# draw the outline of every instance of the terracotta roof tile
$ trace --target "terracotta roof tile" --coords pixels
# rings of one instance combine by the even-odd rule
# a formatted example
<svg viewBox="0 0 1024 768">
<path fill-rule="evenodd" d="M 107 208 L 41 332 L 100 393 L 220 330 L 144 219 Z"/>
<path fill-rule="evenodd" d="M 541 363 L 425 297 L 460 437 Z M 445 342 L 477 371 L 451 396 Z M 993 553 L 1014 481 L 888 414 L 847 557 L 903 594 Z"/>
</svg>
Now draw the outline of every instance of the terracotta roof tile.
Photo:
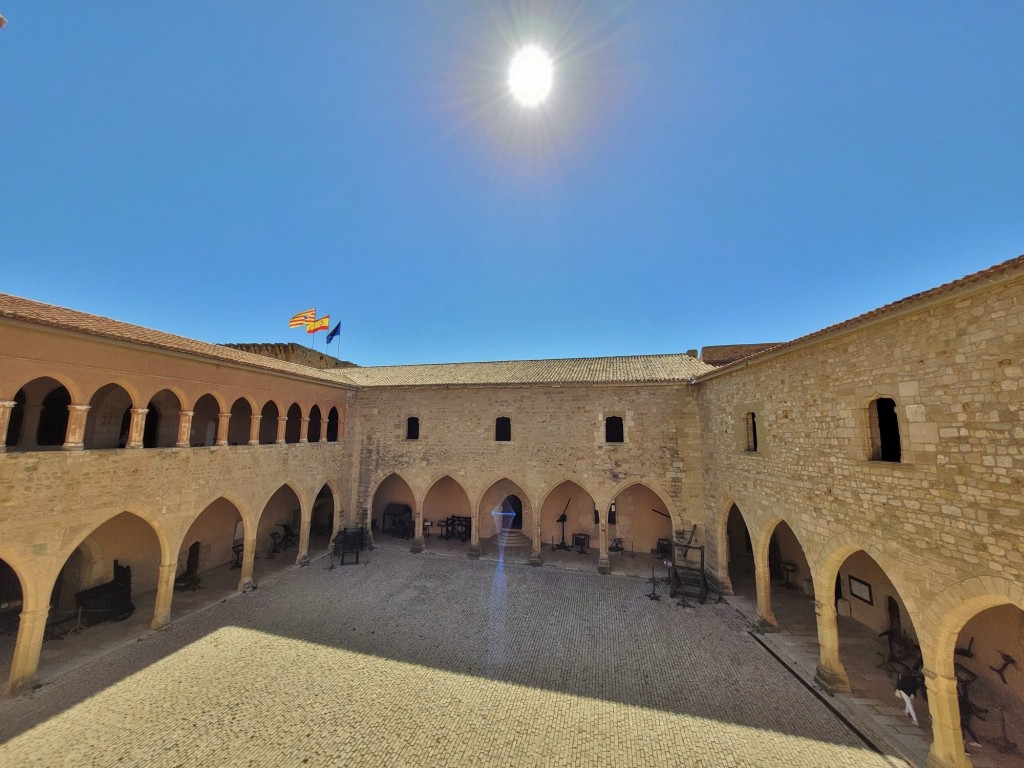
<svg viewBox="0 0 1024 768">
<path fill-rule="evenodd" d="M 234 363 L 253 368 L 336 384 L 351 386 L 351 382 L 342 375 L 329 375 L 324 371 L 226 347 L 178 336 L 123 322 L 5 294 L 0 294 L 0 317 L 166 350 L 178 352 L 219 361 Z"/>
<path fill-rule="evenodd" d="M 482 362 L 345 368 L 344 375 L 360 386 L 373 387 L 469 385 L 579 384 L 590 383 L 640 383 L 686 381 L 714 368 L 684 354 Z"/>
</svg>

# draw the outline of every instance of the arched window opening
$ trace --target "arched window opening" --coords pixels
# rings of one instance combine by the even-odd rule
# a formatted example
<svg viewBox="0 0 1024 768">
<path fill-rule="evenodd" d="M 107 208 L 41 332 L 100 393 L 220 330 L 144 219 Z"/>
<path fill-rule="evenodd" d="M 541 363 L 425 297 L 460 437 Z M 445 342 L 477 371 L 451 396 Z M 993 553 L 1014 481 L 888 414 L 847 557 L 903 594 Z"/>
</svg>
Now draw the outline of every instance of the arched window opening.
<svg viewBox="0 0 1024 768">
<path fill-rule="evenodd" d="M 624 430 L 622 417 L 616 416 L 610 416 L 605 419 L 605 443 L 624 443 Z"/>
<path fill-rule="evenodd" d="M 36 441 L 38 446 L 60 446 L 64 444 L 66 436 L 69 417 L 68 407 L 71 403 L 70 393 L 65 387 L 61 386 L 50 392 L 44 397 L 40 414 Z"/>
<path fill-rule="evenodd" d="M 259 433 L 259 442 L 261 445 L 274 444 L 277 438 L 279 411 L 276 405 L 273 401 L 269 401 L 264 406 L 261 412 L 261 419 Z"/>
<path fill-rule="evenodd" d="M 314 405 L 310 411 L 309 422 L 307 432 L 307 441 L 311 443 L 320 442 L 322 427 L 322 419 L 321 412 L 318 406 Z"/>
<path fill-rule="evenodd" d="M 24 389 L 19 389 L 14 398 L 14 406 L 9 418 L 8 429 L 5 444 L 8 447 L 16 447 L 21 437 L 22 427 L 24 421 L 25 409 L 27 398 Z"/>
<path fill-rule="evenodd" d="M 298 443 L 300 436 L 302 413 L 300 406 L 294 402 L 289 408 L 287 412 L 287 420 L 285 434 L 285 443 Z"/>
<path fill-rule="evenodd" d="M 890 398 L 879 398 L 870 405 L 869 413 L 871 428 L 872 452 L 871 458 L 876 461 L 901 462 L 901 446 L 898 421 L 895 401 Z"/>
<path fill-rule="evenodd" d="M 157 447 L 158 443 L 160 416 L 159 410 L 154 402 L 150 401 L 147 407 L 147 413 L 145 417 L 143 432 L 143 448 L 153 448 Z"/>
<path fill-rule="evenodd" d="M 747 412 L 745 416 L 746 448 L 747 452 L 756 452 L 758 448 L 757 425 L 755 412 Z"/>
<path fill-rule="evenodd" d="M 90 400 L 90 407 L 88 412 L 83 442 L 86 449 L 110 449 L 127 447 L 131 417 L 132 400 L 127 391 L 117 384 L 112 383 L 99 388 Z"/>
<path fill-rule="evenodd" d="M 216 399 L 211 394 L 206 394 L 198 399 L 193 409 L 194 413 L 192 420 L 190 444 L 194 447 L 211 446 L 215 444 L 218 419 L 220 408 Z"/>
<path fill-rule="evenodd" d="M 238 398 L 231 406 L 227 440 L 230 446 L 248 445 L 252 421 L 252 407 L 245 398 Z"/>
<path fill-rule="evenodd" d="M 339 415 L 337 407 L 332 407 L 329 412 L 327 426 L 327 442 L 337 442 L 339 437 Z"/>
<path fill-rule="evenodd" d="M 495 424 L 495 441 L 502 442 L 507 442 L 511 441 L 511 418 L 503 416 L 496 418 Z"/>
<path fill-rule="evenodd" d="M 420 425 L 418 417 L 408 417 L 406 423 L 406 440 L 418 440 L 420 433 Z"/>
</svg>

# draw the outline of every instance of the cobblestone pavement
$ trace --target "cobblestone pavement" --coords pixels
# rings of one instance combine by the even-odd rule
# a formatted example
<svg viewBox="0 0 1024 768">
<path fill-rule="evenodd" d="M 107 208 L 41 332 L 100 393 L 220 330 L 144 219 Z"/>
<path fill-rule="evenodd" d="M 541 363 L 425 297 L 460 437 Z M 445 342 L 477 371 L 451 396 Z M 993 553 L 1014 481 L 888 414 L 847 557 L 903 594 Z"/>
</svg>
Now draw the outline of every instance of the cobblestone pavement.
<svg viewBox="0 0 1024 768">
<path fill-rule="evenodd" d="M 370 552 L 362 564 L 327 570 L 327 559 L 285 573 L 257 589 L 187 617 L 78 667 L 38 690 L 0 703 L 0 766 L 442 766 L 885 766 L 904 764 L 872 751 L 747 634 L 747 623 L 727 604 L 684 609 L 642 597 L 648 586 L 641 579 L 390 550 Z"/>
</svg>

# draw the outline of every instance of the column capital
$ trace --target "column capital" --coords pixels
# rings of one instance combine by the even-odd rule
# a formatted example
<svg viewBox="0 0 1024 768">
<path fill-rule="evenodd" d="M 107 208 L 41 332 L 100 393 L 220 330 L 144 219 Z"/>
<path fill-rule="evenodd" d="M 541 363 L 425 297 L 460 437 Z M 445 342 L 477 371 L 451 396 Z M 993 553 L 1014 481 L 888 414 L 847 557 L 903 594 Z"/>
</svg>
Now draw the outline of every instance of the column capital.
<svg viewBox="0 0 1024 768">
<path fill-rule="evenodd" d="M 0 408 L 8 408 L 13 409 L 17 405 L 17 401 L 0 401 Z"/>
<path fill-rule="evenodd" d="M 87 404 L 78 404 L 72 403 L 67 406 L 70 411 L 82 412 L 86 412 L 91 409 L 91 405 Z"/>
<path fill-rule="evenodd" d="M 190 417 L 194 416 L 194 411 L 190 410 L 181 410 L 178 414 Z"/>
<path fill-rule="evenodd" d="M 149 408 L 130 408 L 130 412 L 134 414 L 145 415 L 149 414 Z"/>
</svg>

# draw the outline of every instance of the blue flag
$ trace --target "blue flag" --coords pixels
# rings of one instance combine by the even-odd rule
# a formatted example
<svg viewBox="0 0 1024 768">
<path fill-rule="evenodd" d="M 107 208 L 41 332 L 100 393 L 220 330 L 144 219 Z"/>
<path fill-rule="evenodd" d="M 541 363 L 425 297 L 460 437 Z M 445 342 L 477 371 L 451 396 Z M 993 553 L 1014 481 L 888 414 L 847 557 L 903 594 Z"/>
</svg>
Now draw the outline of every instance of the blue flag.
<svg viewBox="0 0 1024 768">
<path fill-rule="evenodd" d="M 340 322 L 339 322 L 330 330 L 326 339 L 326 343 L 329 344 L 335 337 L 339 335 L 340 331 Z"/>
</svg>

